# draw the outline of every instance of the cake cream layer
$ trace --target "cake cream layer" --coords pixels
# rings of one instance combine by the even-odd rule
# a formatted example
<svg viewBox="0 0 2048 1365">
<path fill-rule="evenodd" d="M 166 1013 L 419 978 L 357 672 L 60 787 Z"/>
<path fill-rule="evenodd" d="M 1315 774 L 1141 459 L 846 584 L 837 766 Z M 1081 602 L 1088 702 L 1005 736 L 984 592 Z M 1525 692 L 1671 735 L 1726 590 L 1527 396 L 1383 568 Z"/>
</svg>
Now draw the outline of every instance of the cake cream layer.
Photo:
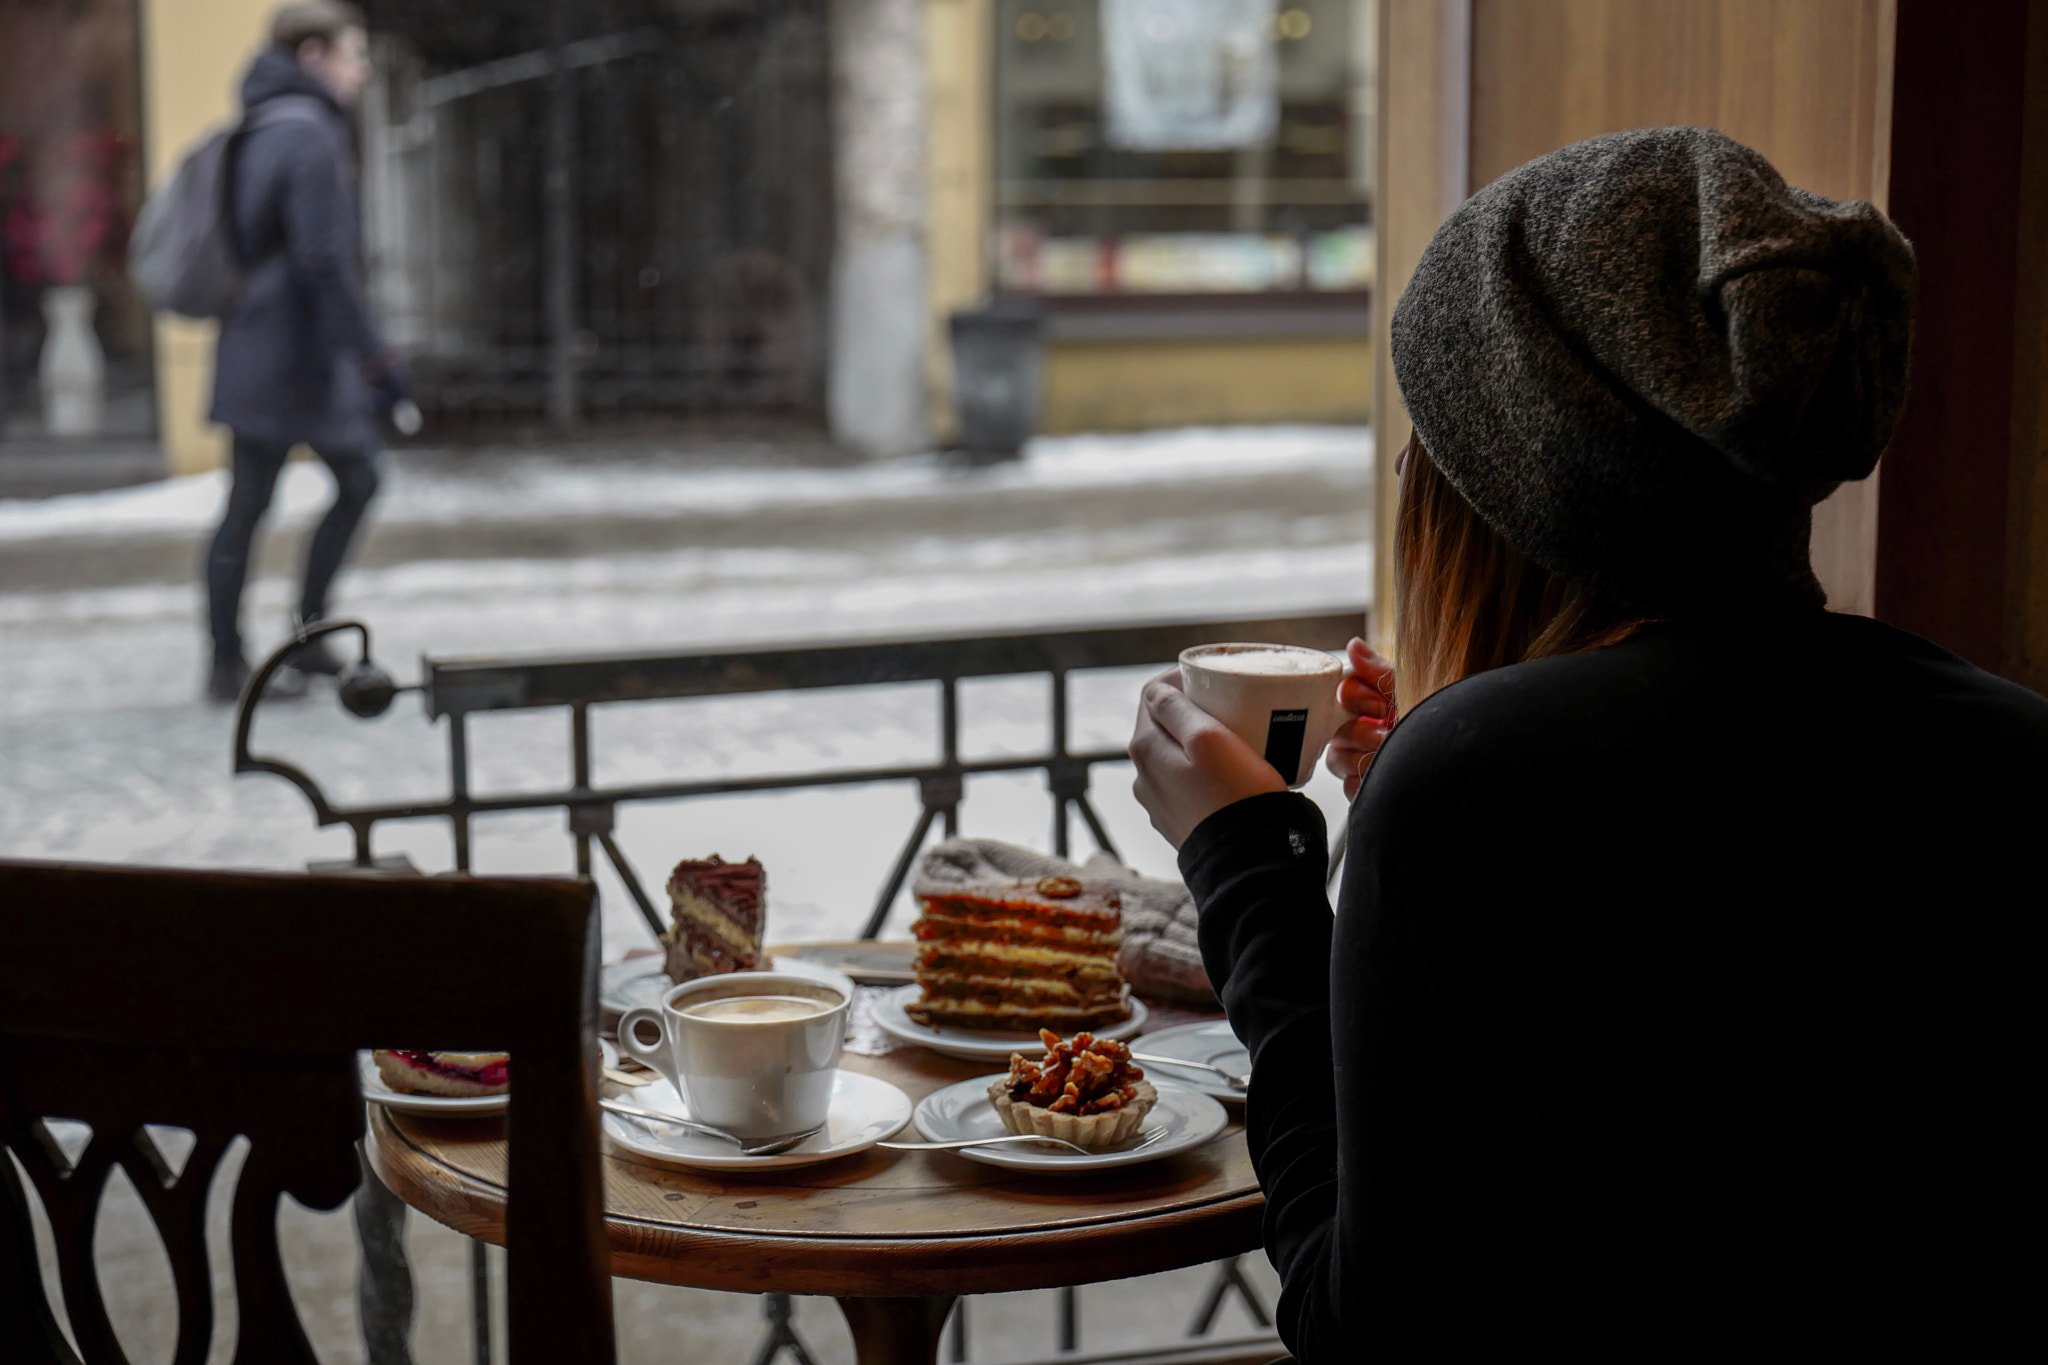
<svg viewBox="0 0 2048 1365">
<path fill-rule="evenodd" d="M 1116 901 L 1045 900 L 952 894 L 920 897 L 921 909 L 927 917 L 1014 921 L 1018 923 L 1095 931 L 1115 930 L 1121 923 L 1120 905 Z"/>
<path fill-rule="evenodd" d="M 1006 914 L 959 915 L 927 907 L 913 931 L 921 941 L 968 939 L 1079 948 L 1094 947 L 1114 950 L 1124 939 L 1119 918 L 1106 926 L 1099 924 L 1059 924 Z"/>
<path fill-rule="evenodd" d="M 925 942 L 918 948 L 918 969 L 945 969 L 959 962 L 983 962 L 1006 969 L 1027 969 L 1033 972 L 1068 972 L 1093 969 L 1115 973 L 1115 951 L 1079 951 L 1072 949 L 960 938 Z"/>
<path fill-rule="evenodd" d="M 1123 990 L 1123 982 L 1113 975 L 1098 974 L 1072 977 L 1035 977 L 1020 979 L 1007 972 L 991 974 L 964 969 L 924 975 L 918 979 L 926 998 L 967 995 L 986 995 L 992 998 L 1054 998 L 1081 1000 L 1115 997 Z"/>
<path fill-rule="evenodd" d="M 914 1019 L 927 1024 L 955 1024 L 963 1027 L 1022 1031 L 1047 1027 L 1063 1034 L 1127 1019 L 1130 1012 L 1126 1000 L 1068 1007 L 1029 1003 L 1010 1003 L 993 1005 L 977 1000 L 949 999 L 920 1002 L 905 1011 Z"/>
<path fill-rule="evenodd" d="M 694 930 L 723 941 L 739 954 L 752 956 L 758 945 L 757 933 L 747 926 L 741 924 L 709 901 L 686 889 L 671 886 L 672 912 L 678 925 L 686 930 Z"/>
</svg>

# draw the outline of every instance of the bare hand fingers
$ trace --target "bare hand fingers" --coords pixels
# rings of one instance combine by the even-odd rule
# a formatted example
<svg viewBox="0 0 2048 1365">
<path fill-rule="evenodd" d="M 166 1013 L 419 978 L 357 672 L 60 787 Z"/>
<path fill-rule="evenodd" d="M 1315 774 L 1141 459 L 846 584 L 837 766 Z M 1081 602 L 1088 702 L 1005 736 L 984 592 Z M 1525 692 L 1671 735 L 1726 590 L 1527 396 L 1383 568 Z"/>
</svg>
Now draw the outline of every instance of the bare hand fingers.
<svg viewBox="0 0 2048 1365">
<path fill-rule="evenodd" d="M 1393 663 L 1375 651 L 1364 640 L 1354 638 L 1347 647 L 1346 654 L 1351 665 L 1352 679 L 1359 682 L 1370 690 L 1378 692 L 1391 706 L 1395 700 L 1395 671 Z"/>
<path fill-rule="evenodd" d="M 1378 720 L 1389 718 L 1393 713 L 1393 704 L 1390 698 L 1357 677 L 1347 677 L 1339 685 L 1338 698 L 1340 706 L 1352 715 L 1372 718 Z"/>
</svg>

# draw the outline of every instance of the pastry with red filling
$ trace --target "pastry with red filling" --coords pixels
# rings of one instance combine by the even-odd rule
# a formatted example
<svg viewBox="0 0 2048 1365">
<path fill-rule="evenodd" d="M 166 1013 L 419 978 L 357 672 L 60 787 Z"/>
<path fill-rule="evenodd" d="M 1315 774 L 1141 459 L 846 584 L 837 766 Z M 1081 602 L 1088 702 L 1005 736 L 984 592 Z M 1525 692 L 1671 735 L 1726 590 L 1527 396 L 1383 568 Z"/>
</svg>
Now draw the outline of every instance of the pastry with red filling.
<svg viewBox="0 0 2048 1365">
<path fill-rule="evenodd" d="M 1125 1043 L 1097 1039 L 1085 1031 L 1064 1042 L 1050 1030 L 1040 1030 L 1046 1053 L 1036 1061 L 1013 1053 L 1009 1073 L 990 1084 L 990 1100 L 1006 1129 L 1012 1133 L 1058 1138 L 1089 1149 L 1107 1148 L 1134 1136 L 1158 1095 L 1140 1068 L 1130 1062 L 1130 1050 Z"/>
<path fill-rule="evenodd" d="M 408 1050 L 376 1050 L 372 1054 L 382 1080 L 389 1088 L 400 1093 L 465 1098 L 499 1095 L 509 1092 L 507 1052 L 463 1052 Z"/>
</svg>

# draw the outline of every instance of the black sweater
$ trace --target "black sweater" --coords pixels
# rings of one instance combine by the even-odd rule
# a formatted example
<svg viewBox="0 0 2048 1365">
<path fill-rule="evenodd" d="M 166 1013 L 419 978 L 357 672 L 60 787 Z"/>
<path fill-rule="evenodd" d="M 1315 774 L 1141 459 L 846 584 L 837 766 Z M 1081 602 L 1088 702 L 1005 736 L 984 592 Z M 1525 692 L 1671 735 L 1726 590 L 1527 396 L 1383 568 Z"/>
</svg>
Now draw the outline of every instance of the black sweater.
<svg viewBox="0 0 2048 1365">
<path fill-rule="evenodd" d="M 2020 1016 L 2048 836 L 2048 701 L 1881 623 L 1819 613 L 1656 627 L 1607 650 L 1508 667 L 1448 687 L 1399 722 L 1352 806 L 1339 910 L 1328 909 L 1324 826 L 1314 804 L 1294 793 L 1248 798 L 1205 820 L 1181 850 L 1209 973 L 1255 1062 L 1247 1135 L 1268 1203 L 1264 1240 L 1282 1279 L 1281 1334 L 1302 1361 L 1997 1360 L 2018 1308 L 2037 1152 L 2021 1157 L 2021 1123 L 2041 1068 Z"/>
</svg>

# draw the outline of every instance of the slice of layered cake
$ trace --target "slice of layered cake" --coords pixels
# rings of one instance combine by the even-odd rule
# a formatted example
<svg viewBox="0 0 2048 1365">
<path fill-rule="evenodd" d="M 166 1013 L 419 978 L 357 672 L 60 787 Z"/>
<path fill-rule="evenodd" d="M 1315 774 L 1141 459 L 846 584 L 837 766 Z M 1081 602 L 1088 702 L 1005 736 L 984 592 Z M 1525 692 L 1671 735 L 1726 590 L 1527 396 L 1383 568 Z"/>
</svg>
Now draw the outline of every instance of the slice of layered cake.
<svg viewBox="0 0 2048 1365">
<path fill-rule="evenodd" d="M 765 872 L 756 858 L 730 864 L 715 854 L 708 860 L 684 860 L 675 867 L 667 884 L 672 914 L 672 927 L 661 936 L 668 975 L 675 983 L 728 972 L 766 970 L 770 962 L 763 948 L 765 928 Z"/>
<path fill-rule="evenodd" d="M 1047 1028 L 1063 1034 L 1110 1025 L 1129 1017 L 1128 991 L 1115 963 L 1122 937 L 1121 903 L 1116 890 L 1086 888 L 1073 878 L 1055 877 L 1037 881 L 966 883 L 919 897 L 922 913 L 913 930 L 919 942 L 916 974 L 922 993 L 905 1011 L 922 1024 L 1028 1032 Z"/>
</svg>

